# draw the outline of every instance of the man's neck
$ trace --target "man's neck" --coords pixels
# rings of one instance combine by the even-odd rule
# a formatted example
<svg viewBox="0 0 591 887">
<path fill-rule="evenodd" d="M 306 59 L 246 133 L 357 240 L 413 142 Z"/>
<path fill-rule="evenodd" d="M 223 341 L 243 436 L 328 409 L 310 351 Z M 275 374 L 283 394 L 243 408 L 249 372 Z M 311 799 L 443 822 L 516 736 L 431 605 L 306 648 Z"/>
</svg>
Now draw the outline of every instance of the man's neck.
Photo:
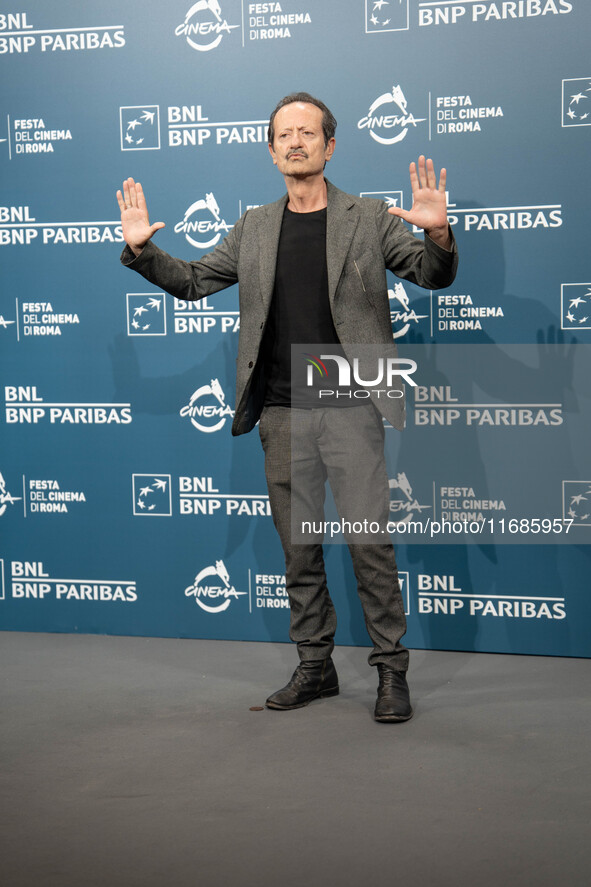
<svg viewBox="0 0 591 887">
<path fill-rule="evenodd" d="M 297 213 L 307 213 L 316 211 L 327 207 L 327 187 L 323 175 L 308 178 L 300 179 L 289 176 L 285 177 L 288 194 L 288 209 Z"/>
</svg>

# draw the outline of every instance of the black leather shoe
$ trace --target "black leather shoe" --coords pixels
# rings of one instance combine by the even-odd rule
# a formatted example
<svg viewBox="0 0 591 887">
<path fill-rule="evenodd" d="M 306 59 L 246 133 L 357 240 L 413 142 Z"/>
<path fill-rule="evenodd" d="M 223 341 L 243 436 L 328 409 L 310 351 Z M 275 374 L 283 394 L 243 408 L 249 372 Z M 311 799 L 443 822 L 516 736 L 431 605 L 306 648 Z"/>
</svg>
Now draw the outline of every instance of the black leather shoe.
<svg viewBox="0 0 591 887">
<path fill-rule="evenodd" d="M 309 661 L 302 661 L 296 669 L 289 683 L 283 688 L 271 695 L 266 701 L 266 706 L 271 709 L 282 710 L 289 710 L 304 707 L 316 698 L 334 696 L 339 694 L 338 678 L 332 659 L 325 660 Z"/>
<path fill-rule="evenodd" d="M 378 664 L 379 684 L 376 705 L 374 714 L 375 720 L 382 722 L 395 722 L 406 721 L 412 717 L 413 713 L 410 701 L 409 689 L 404 672 L 396 671 L 392 668 L 383 664 Z"/>
</svg>

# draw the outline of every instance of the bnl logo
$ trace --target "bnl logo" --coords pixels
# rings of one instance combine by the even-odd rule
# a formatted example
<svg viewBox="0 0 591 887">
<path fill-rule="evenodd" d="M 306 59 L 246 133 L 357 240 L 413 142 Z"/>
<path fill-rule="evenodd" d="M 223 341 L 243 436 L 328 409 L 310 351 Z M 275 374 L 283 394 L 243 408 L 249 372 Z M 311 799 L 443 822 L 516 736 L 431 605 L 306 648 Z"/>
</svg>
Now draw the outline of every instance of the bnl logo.
<svg viewBox="0 0 591 887">
<path fill-rule="evenodd" d="M 365 30 L 367 34 L 371 33 L 409 30 L 409 0 L 365 0 Z"/>
<path fill-rule="evenodd" d="M 155 150 L 160 149 L 160 134 L 159 105 L 146 105 L 142 106 L 120 106 L 120 134 L 122 151 L 137 150 Z"/>
<path fill-rule="evenodd" d="M 167 474 L 158 475 L 152 474 L 132 474 L 133 510 L 134 516 L 172 516 L 171 491 L 171 476 Z"/>
<path fill-rule="evenodd" d="M 564 520 L 572 520 L 575 526 L 591 526 L 591 481 L 575 481 L 565 480 L 562 484 L 563 490 L 562 501 L 563 517 Z"/>
<path fill-rule="evenodd" d="M 568 283 L 561 286 L 561 311 L 562 319 L 561 323 L 562 329 L 577 330 L 591 330 L 591 283 Z"/>
<path fill-rule="evenodd" d="M 404 605 L 405 615 L 408 616 L 410 612 L 410 596 L 409 573 L 408 571 L 398 571 L 398 577 L 400 589 Z"/>
<path fill-rule="evenodd" d="M 129 336 L 166 336 L 166 310 L 165 295 L 162 291 L 155 293 L 127 293 L 127 330 Z"/>
<path fill-rule="evenodd" d="M 562 126 L 566 127 L 591 125 L 591 77 L 583 78 L 566 79 L 562 81 Z"/>
</svg>

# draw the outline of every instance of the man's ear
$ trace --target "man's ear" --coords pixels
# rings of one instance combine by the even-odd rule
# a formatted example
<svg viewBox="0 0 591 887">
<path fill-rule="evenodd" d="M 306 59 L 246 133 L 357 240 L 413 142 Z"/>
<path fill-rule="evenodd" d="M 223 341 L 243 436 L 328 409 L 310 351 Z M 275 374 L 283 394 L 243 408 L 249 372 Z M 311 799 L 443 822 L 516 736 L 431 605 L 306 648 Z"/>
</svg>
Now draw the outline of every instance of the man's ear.
<svg viewBox="0 0 591 887">
<path fill-rule="evenodd" d="M 275 165 L 277 164 L 276 156 L 273 147 L 270 142 L 269 144 L 268 142 L 269 153 L 270 152 L 272 158 Z"/>
</svg>

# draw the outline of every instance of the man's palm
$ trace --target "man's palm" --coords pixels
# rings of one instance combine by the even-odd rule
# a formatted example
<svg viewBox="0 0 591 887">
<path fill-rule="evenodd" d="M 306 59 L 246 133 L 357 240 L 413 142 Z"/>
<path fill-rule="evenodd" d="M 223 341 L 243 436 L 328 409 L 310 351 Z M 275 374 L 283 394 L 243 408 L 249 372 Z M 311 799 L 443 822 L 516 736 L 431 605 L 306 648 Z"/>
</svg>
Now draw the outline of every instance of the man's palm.
<svg viewBox="0 0 591 887">
<path fill-rule="evenodd" d="M 424 230 L 445 248 L 449 248 L 450 242 L 448 231 L 448 226 L 446 196 L 446 170 L 442 168 L 438 184 L 432 160 L 420 155 L 418 166 L 411 162 L 410 169 L 410 177 L 413 199 L 413 205 L 409 212 L 397 207 L 390 208 L 388 212 L 401 218 L 413 225 Z"/>
<path fill-rule="evenodd" d="M 121 213 L 122 232 L 125 241 L 135 253 L 139 254 L 147 242 L 157 230 L 166 226 L 162 221 L 150 225 L 146 202 L 141 184 L 130 178 L 123 182 L 123 193 L 117 190 L 117 198 Z"/>
</svg>

